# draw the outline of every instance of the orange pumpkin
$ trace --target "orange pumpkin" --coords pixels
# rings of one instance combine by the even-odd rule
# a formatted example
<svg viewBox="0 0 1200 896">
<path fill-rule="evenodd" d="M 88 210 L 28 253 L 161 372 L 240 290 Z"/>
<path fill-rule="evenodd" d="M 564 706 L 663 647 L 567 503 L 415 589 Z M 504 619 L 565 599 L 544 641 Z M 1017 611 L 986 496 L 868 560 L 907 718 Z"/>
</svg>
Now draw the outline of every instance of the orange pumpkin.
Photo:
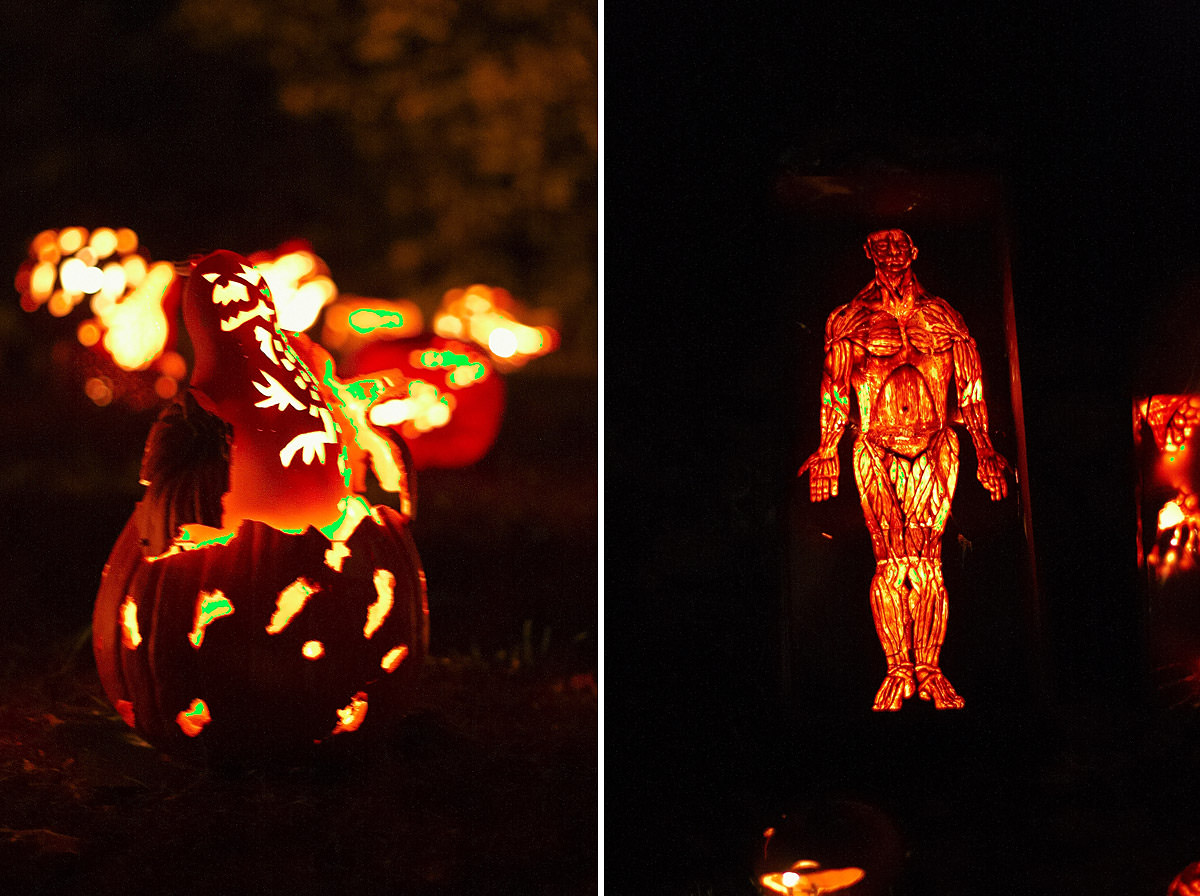
<svg viewBox="0 0 1200 896">
<path fill-rule="evenodd" d="M 150 742 L 169 749 L 202 742 L 213 755 L 230 756 L 295 747 L 354 730 L 399 696 L 397 685 L 420 669 L 429 641 L 424 576 L 407 526 L 409 505 L 399 450 L 364 419 L 372 401 L 384 387 L 383 381 L 340 382 L 326 353 L 279 328 L 271 294 L 260 272 L 234 253 L 220 251 L 194 263 L 182 307 L 197 358 L 188 391 L 161 415 L 148 440 L 141 473 L 148 490 L 108 558 L 94 612 L 93 648 L 104 689 L 122 716 Z M 385 488 L 397 491 L 402 511 L 367 504 L 359 484 L 368 458 Z"/>
<path fill-rule="evenodd" d="M 398 370 L 408 382 L 408 396 L 397 401 L 379 403 L 375 419 L 391 428 L 408 446 L 415 469 L 464 467 L 475 463 L 484 457 L 498 436 L 505 406 L 505 386 L 489 357 L 474 346 L 461 341 L 430 335 L 422 337 L 370 342 L 349 361 L 350 372 L 360 376 L 382 370 Z"/>
<path fill-rule="evenodd" d="M 213 755 L 243 755 L 295 748 L 351 731 L 397 707 L 407 683 L 422 666 L 428 643 L 428 616 L 423 575 L 412 539 L 398 512 L 377 506 L 339 550 L 314 528 L 296 536 L 256 522 L 246 520 L 228 542 L 151 559 L 144 557 L 135 517 L 127 524 L 108 560 L 94 611 L 93 646 L 102 685 L 123 718 L 149 742 L 169 751 L 196 742 Z"/>
</svg>

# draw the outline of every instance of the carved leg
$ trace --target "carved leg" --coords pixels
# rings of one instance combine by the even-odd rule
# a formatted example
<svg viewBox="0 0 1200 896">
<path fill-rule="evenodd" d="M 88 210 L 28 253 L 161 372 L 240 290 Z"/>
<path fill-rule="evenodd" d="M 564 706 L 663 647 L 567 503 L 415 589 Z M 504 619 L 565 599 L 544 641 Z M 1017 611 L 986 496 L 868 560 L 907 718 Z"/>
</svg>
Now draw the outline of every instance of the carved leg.
<svg viewBox="0 0 1200 896">
<path fill-rule="evenodd" d="M 887 661 L 887 671 L 874 699 L 873 710 L 894 711 L 899 709 L 903 701 L 913 695 L 916 687 L 910 640 L 909 586 L 904 555 L 904 517 L 896 490 L 896 480 L 904 482 L 909 461 L 889 454 L 861 439 L 855 444 L 854 469 L 862 506 L 877 563 L 869 594 L 876 630 Z"/>
<path fill-rule="evenodd" d="M 941 537 L 948 518 L 958 470 L 958 442 L 953 430 L 946 429 L 933 436 L 927 450 L 913 459 L 890 453 L 862 439 L 855 444 L 854 469 L 864 514 L 878 564 L 871 588 L 871 604 L 877 632 L 887 660 L 887 673 L 873 703 L 876 710 L 894 711 L 914 692 L 940 709 L 962 707 L 965 703 L 939 669 L 938 660 L 946 629 L 948 601 L 941 570 Z"/>
<path fill-rule="evenodd" d="M 914 667 L 910 653 L 909 587 L 906 581 L 906 570 L 903 563 L 893 560 L 879 563 L 871 587 L 871 605 L 878 636 L 887 660 L 887 673 L 875 697 L 873 709 L 877 711 L 897 711 L 903 701 L 915 694 L 916 686 Z"/>
<path fill-rule="evenodd" d="M 913 643 L 918 695 L 925 700 L 931 700 L 937 709 L 960 709 L 965 703 L 941 671 L 939 664 L 940 649 L 945 639 L 949 604 L 942 573 L 941 554 L 941 539 L 949 512 L 958 470 L 958 443 L 952 431 L 945 430 L 931 441 L 930 449 L 914 462 L 914 481 L 926 484 L 909 510 L 909 517 L 915 524 L 910 531 L 910 542 L 915 555 L 909 574 L 913 587 L 912 595 Z"/>
<path fill-rule="evenodd" d="M 945 635 L 948 610 L 948 598 L 943 582 L 940 561 L 926 559 L 915 562 L 909 575 L 914 583 L 912 616 L 913 620 L 913 640 L 917 693 L 923 700 L 932 700 L 937 709 L 958 709 L 964 707 L 964 702 L 940 670 L 939 655 Z"/>
</svg>

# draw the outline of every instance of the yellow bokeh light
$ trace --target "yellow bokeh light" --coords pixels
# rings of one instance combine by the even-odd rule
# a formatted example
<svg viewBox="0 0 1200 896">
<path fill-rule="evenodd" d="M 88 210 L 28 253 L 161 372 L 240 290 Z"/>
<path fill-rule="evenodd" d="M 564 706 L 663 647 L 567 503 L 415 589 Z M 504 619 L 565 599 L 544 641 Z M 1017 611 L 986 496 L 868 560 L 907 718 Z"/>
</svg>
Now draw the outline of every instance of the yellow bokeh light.
<svg viewBox="0 0 1200 896">
<path fill-rule="evenodd" d="M 487 345 L 490 352 L 501 358 L 510 358 L 517 352 L 517 337 L 511 330 L 505 327 L 497 327 L 490 332 L 487 337 Z"/>
<path fill-rule="evenodd" d="M 83 292 L 83 285 L 85 281 L 87 266 L 84 261 L 76 257 L 65 259 L 59 269 L 59 277 L 64 291 L 71 292 Z"/>
<path fill-rule="evenodd" d="M 81 283 L 81 288 L 79 291 L 85 294 L 94 294 L 100 291 L 104 287 L 105 279 L 103 272 L 97 267 L 91 266 L 85 268 L 81 273 L 80 279 Z"/>
<path fill-rule="evenodd" d="M 134 287 L 138 286 L 145 278 L 147 271 L 147 266 L 145 260 L 140 256 L 134 255 L 123 260 L 122 263 L 128 285 Z"/>
<path fill-rule="evenodd" d="M 435 317 L 434 324 L 435 332 L 439 335 L 449 338 L 460 338 L 463 334 L 464 329 L 462 321 L 458 318 L 448 314 L 443 314 Z"/>
<path fill-rule="evenodd" d="M 94 346 L 100 339 L 102 334 L 100 328 L 92 321 L 86 321 L 80 325 L 77 331 L 77 336 L 78 340 L 83 346 L 88 347 Z"/>
<path fill-rule="evenodd" d="M 408 646 L 402 644 L 388 651 L 381 660 L 381 666 L 386 672 L 390 673 L 394 671 L 407 656 L 409 652 Z"/>
<path fill-rule="evenodd" d="M 302 655 L 309 660 L 314 660 L 318 659 L 324 655 L 324 648 L 322 642 L 315 640 L 311 640 L 304 643 L 301 649 Z"/>
<path fill-rule="evenodd" d="M 136 233 L 132 230 L 128 228 L 120 228 L 115 232 L 116 240 L 116 251 L 123 255 L 134 252 L 138 246 L 138 238 Z"/>
<path fill-rule="evenodd" d="M 70 298 L 62 289 L 55 291 L 51 296 L 47 304 L 47 308 L 51 315 L 58 317 L 63 317 L 70 313 L 74 306 Z"/>
<path fill-rule="evenodd" d="M 163 351 L 168 334 L 168 322 L 162 308 L 163 295 L 174 277 L 174 266 L 167 262 L 159 262 L 154 265 L 139 286 L 122 301 L 114 304 L 100 316 L 107 330 L 103 343 L 117 365 L 129 371 L 145 369 Z"/>
<path fill-rule="evenodd" d="M 540 353 L 545 344 L 545 337 L 541 329 L 522 325 L 517 327 L 515 334 L 516 340 L 516 351 L 521 354 L 532 355 Z"/>
<path fill-rule="evenodd" d="M 110 256 L 118 249 L 118 236 L 111 228 L 100 227 L 92 233 L 89 245 L 93 252 L 96 260 L 101 260 Z"/>
<path fill-rule="evenodd" d="M 102 268 L 103 285 L 99 293 L 115 300 L 124 294 L 127 282 L 125 269 L 119 262 L 110 262 Z"/>
<path fill-rule="evenodd" d="M 360 691 L 354 695 L 349 704 L 343 708 L 337 710 L 338 722 L 331 733 L 335 735 L 344 732 L 354 731 L 361 725 L 366 715 L 368 706 L 366 693 Z"/>
<path fill-rule="evenodd" d="M 33 268 L 30 277 L 30 293 L 37 301 L 42 302 L 51 297 L 58 274 L 57 267 L 52 262 L 41 262 Z"/>
<path fill-rule="evenodd" d="M 68 255 L 72 254 L 79 250 L 85 243 L 88 237 L 88 231 L 81 227 L 70 227 L 61 231 L 58 236 L 58 246 L 62 253 Z"/>
</svg>

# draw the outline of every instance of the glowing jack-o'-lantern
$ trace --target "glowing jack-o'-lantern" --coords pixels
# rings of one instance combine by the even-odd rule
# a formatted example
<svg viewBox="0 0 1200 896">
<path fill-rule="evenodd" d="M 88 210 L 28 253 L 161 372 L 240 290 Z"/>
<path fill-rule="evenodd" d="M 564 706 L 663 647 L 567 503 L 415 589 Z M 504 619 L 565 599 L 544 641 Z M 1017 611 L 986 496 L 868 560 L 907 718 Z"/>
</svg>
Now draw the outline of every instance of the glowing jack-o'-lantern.
<svg viewBox="0 0 1200 896">
<path fill-rule="evenodd" d="M 808 860 L 799 860 L 782 872 L 774 872 L 764 875 L 759 880 L 765 892 L 785 894 L 785 896 L 806 896 L 844 890 L 862 880 L 864 873 L 861 869 L 852 867 L 831 869 L 822 868 L 818 863 Z"/>
<path fill-rule="evenodd" d="M 396 369 L 408 384 L 405 393 L 377 403 L 372 410 L 372 420 L 376 425 L 390 427 L 404 439 L 417 469 L 462 467 L 475 463 L 486 455 L 499 433 L 505 402 L 505 386 L 489 357 L 470 344 L 437 336 L 412 339 L 381 340 L 369 343 L 350 360 L 350 370 L 362 375 L 384 369 Z"/>
<path fill-rule="evenodd" d="M 874 807 L 848 800 L 835 800 L 804 807 L 798 812 L 785 815 L 763 832 L 763 843 L 756 870 L 757 880 L 763 893 L 803 896 L 844 891 L 848 894 L 888 894 L 901 868 L 903 851 L 898 832 L 890 820 Z"/>
<path fill-rule="evenodd" d="M 1173 880 L 1166 896 L 1200 896 L 1200 862 L 1194 862 L 1181 871 Z"/>
<path fill-rule="evenodd" d="M 477 284 L 463 289 L 454 289 L 447 292 L 433 320 L 433 331 L 442 337 L 473 342 L 488 352 L 502 370 L 510 370 L 523 365 L 529 360 L 553 351 L 558 345 L 558 331 L 547 322 L 555 319 L 552 312 L 543 311 L 536 315 L 520 305 L 507 290 Z M 525 324 L 522 319 L 543 321 L 537 325 Z"/>
<path fill-rule="evenodd" d="M 558 343 L 558 331 L 547 323 L 554 315 L 544 311 L 539 315 L 520 306 L 506 290 L 479 285 L 448 291 L 433 319 L 434 334 L 411 338 L 396 338 L 412 315 L 382 303 L 376 308 L 365 305 L 352 309 L 346 325 L 359 337 L 372 340 L 353 354 L 349 368 L 361 374 L 392 368 L 408 380 L 408 393 L 379 403 L 371 412 L 374 423 L 395 428 L 411 451 L 415 468 L 467 466 L 483 458 L 500 431 L 506 393 L 499 373 L 517 369 L 531 359 L 553 351 Z M 521 317 L 539 324 L 524 323 Z"/>
<path fill-rule="evenodd" d="M 385 378 L 345 384 L 337 379 L 327 353 L 277 327 L 271 293 L 260 273 L 233 253 L 217 252 L 194 265 L 184 299 L 184 316 L 197 356 L 189 391 L 161 415 L 148 440 L 142 472 L 146 495 L 116 544 L 106 567 L 94 613 L 94 647 L 102 685 L 122 716 L 150 741 L 165 748 L 196 742 L 225 755 L 297 746 L 355 730 L 399 698 L 398 683 L 409 679 L 423 663 L 428 637 L 424 576 L 408 528 L 406 482 L 398 449 L 366 420 L 370 404 L 392 386 Z M 371 465 L 383 486 L 397 492 L 401 509 L 369 505 L 359 492 L 365 464 Z"/>
</svg>

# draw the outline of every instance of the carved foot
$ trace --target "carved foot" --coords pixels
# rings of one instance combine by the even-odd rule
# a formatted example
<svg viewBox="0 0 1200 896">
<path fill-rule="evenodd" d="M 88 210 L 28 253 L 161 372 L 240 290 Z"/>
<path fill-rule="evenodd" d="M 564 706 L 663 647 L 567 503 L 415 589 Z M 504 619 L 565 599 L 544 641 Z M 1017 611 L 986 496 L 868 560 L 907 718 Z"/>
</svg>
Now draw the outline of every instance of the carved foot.
<svg viewBox="0 0 1200 896">
<path fill-rule="evenodd" d="M 960 709 L 964 707 L 965 702 L 938 668 L 925 666 L 917 668 L 918 694 L 922 700 L 932 700 L 936 709 Z"/>
<path fill-rule="evenodd" d="M 878 711 L 895 711 L 899 710 L 904 699 L 911 697 L 917 688 L 912 666 L 899 666 L 889 670 L 876 694 L 873 710 Z"/>
</svg>

